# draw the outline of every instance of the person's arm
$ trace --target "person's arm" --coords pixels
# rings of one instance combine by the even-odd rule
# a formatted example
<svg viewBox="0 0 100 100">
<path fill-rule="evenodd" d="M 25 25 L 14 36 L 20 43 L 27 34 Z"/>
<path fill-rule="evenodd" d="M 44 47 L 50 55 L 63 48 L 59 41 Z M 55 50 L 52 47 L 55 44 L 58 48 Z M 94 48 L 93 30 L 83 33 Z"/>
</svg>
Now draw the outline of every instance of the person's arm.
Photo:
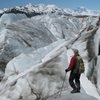
<svg viewBox="0 0 100 100">
<path fill-rule="evenodd" d="M 65 71 L 67 72 L 71 70 L 72 70 L 73 66 L 74 66 L 76 61 L 76 57 L 74 55 L 71 59 L 69 66 Z"/>
</svg>

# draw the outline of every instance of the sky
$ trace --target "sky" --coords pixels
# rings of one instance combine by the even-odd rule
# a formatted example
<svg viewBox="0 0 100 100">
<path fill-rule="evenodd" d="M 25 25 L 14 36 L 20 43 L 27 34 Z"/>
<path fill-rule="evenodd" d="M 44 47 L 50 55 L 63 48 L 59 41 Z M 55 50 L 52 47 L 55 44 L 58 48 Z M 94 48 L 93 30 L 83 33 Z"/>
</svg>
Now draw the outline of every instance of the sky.
<svg viewBox="0 0 100 100">
<path fill-rule="evenodd" d="M 43 4 L 48 5 L 49 4 L 53 4 L 59 7 L 66 8 L 74 9 L 80 7 L 80 6 L 84 6 L 86 8 L 93 10 L 100 10 L 100 0 L 0 0 L 0 9 L 7 8 L 9 8 L 17 6 L 24 6 L 30 3 L 34 4 L 32 5 Z"/>
</svg>

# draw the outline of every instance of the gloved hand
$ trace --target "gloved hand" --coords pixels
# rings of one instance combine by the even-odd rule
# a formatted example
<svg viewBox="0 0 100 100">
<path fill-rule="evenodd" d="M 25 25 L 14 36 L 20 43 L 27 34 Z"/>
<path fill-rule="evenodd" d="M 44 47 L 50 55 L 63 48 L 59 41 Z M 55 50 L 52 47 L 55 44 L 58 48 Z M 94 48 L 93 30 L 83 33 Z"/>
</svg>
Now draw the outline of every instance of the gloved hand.
<svg viewBox="0 0 100 100">
<path fill-rule="evenodd" d="M 66 74 L 68 71 L 66 68 L 65 70 Z"/>
</svg>

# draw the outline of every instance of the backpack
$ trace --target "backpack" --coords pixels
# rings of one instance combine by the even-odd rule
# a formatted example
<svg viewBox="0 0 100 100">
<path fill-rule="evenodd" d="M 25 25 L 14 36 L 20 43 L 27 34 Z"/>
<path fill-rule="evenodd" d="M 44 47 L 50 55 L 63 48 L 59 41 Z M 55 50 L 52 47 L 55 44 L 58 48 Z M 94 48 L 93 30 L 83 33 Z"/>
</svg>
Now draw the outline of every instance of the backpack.
<svg viewBox="0 0 100 100">
<path fill-rule="evenodd" d="M 83 60 L 82 60 L 81 56 L 76 56 L 76 60 L 77 59 L 74 71 L 74 73 L 80 73 L 78 74 L 84 73 L 85 69 Z"/>
</svg>

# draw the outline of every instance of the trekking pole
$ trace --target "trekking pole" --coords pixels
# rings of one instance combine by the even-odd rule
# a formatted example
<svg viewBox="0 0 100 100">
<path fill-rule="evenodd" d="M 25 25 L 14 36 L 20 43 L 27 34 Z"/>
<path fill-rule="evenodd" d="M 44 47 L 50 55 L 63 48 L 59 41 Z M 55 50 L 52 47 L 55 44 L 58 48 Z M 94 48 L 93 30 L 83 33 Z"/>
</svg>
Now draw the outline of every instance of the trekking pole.
<svg viewBox="0 0 100 100">
<path fill-rule="evenodd" d="M 66 71 L 65 74 L 62 85 L 59 96 L 60 96 L 63 89 L 66 77 Z"/>
<path fill-rule="evenodd" d="M 61 87 L 61 90 L 55 93 L 52 96 L 55 96 L 54 98 L 57 98 L 58 96 L 61 96 L 61 92 L 62 92 L 64 86 L 64 83 L 66 78 L 66 72 L 65 72 L 65 75 L 63 80 L 62 87 Z M 56 96 L 55 96 L 56 95 Z"/>
</svg>

